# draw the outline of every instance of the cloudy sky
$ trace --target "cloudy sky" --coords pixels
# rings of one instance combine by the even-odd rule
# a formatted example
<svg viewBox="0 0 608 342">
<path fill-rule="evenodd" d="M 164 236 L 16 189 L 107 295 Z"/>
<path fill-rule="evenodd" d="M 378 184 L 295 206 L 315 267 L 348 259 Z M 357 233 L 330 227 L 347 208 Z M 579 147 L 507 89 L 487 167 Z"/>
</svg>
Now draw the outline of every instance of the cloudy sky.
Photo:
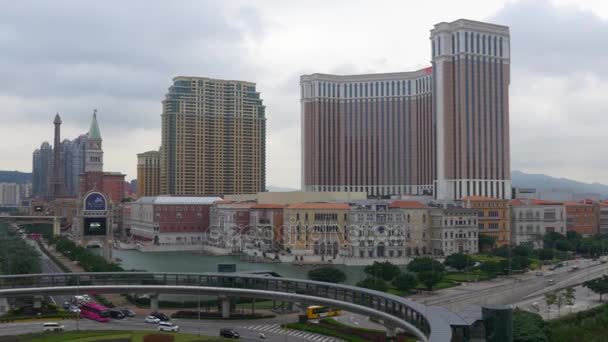
<svg viewBox="0 0 608 342">
<path fill-rule="evenodd" d="M 245 80 L 257 83 L 268 112 L 268 185 L 298 188 L 300 184 L 299 75 L 317 72 L 343 74 L 406 71 L 428 66 L 430 58 L 429 31 L 435 23 L 463 18 L 493 22 L 510 26 L 512 39 L 511 125 L 512 169 L 608 184 L 608 160 L 605 156 L 608 106 L 608 1 L 574 0 L 502 1 L 496 0 L 426 1 L 356 1 L 352 0 L 264 1 L 33 1 L 3 1 L 0 16 L 0 169 L 31 171 L 31 152 L 45 140 L 52 141 L 52 119 L 57 111 L 63 118 L 63 137 L 72 138 L 87 131 L 93 109 L 97 107 L 104 144 L 105 170 L 126 172 L 128 180 L 136 177 L 136 154 L 159 147 L 161 102 L 173 77 L 183 75 Z"/>
</svg>

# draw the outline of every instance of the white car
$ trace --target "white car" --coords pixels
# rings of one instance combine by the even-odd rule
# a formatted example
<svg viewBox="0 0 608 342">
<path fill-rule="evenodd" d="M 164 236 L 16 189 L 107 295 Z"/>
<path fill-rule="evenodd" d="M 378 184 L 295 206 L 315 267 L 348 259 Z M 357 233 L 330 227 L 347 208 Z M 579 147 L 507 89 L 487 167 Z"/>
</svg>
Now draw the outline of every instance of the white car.
<svg viewBox="0 0 608 342">
<path fill-rule="evenodd" d="M 75 313 L 79 313 L 82 311 L 77 307 L 79 306 L 71 305 L 68 310 L 70 311 L 68 312 Z"/>
<path fill-rule="evenodd" d="M 64 331 L 65 329 L 64 325 L 59 325 L 61 324 L 53 322 L 43 323 L 43 329 L 45 332 L 54 331 Z"/>
<path fill-rule="evenodd" d="M 161 322 L 159 318 L 152 316 L 146 316 L 144 321 L 146 322 L 144 323 L 152 323 L 159 324 L 157 323 Z"/>
<path fill-rule="evenodd" d="M 179 330 L 179 326 L 172 324 L 174 323 L 166 322 L 159 322 L 159 326 L 158 329 L 159 331 L 178 332 Z"/>
</svg>

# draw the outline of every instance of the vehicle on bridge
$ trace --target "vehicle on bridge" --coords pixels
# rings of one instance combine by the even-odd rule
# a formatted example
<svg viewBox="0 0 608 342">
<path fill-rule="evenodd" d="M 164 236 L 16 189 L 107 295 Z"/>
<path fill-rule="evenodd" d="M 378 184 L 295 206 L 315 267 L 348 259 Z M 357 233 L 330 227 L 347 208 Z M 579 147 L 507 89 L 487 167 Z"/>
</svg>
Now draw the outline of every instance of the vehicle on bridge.
<svg viewBox="0 0 608 342">
<path fill-rule="evenodd" d="M 338 309 L 338 310 L 323 306 L 309 306 L 306 311 L 308 320 L 309 319 L 313 319 L 329 317 L 337 316 L 341 315 L 342 311 Z"/>
<path fill-rule="evenodd" d="M 80 308 L 81 312 L 80 314 L 84 317 L 97 321 L 102 322 L 109 322 L 111 319 L 111 315 L 110 310 L 106 307 L 93 303 L 83 303 Z"/>
</svg>

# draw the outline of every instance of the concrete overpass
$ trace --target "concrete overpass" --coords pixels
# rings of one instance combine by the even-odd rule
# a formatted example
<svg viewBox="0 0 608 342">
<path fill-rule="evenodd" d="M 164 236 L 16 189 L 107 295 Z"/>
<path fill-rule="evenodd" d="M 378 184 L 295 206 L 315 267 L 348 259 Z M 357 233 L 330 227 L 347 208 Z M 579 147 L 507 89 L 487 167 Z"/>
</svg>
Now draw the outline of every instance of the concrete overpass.
<svg viewBox="0 0 608 342">
<path fill-rule="evenodd" d="M 213 295 L 221 298 L 223 311 L 229 310 L 229 297 L 259 298 L 301 303 L 305 305 L 315 304 L 331 306 L 382 320 L 390 334 L 394 334 L 395 329 L 401 329 L 415 336 L 421 341 L 443 342 L 451 340 L 452 331 L 444 309 L 437 307 L 428 307 L 404 298 L 381 292 L 352 286 L 297 279 L 268 277 L 251 275 L 232 275 L 228 273 L 159 273 L 137 272 L 116 272 L 112 273 L 77 273 L 20 275 L 0 276 L 0 298 L 23 296 L 58 295 L 72 295 L 76 293 L 151 293 L 151 305 L 158 307 L 158 294 L 169 294 Z"/>
</svg>

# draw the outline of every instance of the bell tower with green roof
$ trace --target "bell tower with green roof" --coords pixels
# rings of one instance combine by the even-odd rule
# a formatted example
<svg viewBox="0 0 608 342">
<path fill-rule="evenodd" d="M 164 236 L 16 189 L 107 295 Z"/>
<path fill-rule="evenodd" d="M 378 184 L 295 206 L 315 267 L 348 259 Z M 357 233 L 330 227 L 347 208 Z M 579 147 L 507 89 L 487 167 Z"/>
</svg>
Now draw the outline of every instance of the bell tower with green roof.
<svg viewBox="0 0 608 342">
<path fill-rule="evenodd" d="M 95 109 L 93 113 L 93 116 L 88 134 L 88 140 L 86 150 L 85 168 L 84 172 L 103 172 L 103 159 L 102 140 L 99 127 L 97 120 L 97 110 Z"/>
</svg>

